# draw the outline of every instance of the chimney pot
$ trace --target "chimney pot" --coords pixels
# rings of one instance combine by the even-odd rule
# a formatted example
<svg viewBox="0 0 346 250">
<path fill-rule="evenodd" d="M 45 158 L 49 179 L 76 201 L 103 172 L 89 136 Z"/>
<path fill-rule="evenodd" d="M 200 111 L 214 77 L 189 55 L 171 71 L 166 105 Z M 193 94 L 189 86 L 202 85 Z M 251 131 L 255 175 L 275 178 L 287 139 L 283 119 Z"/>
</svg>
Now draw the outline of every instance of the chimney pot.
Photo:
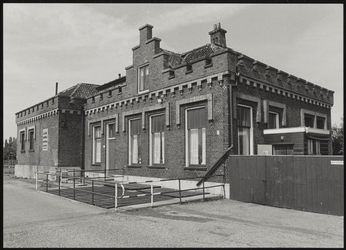
<svg viewBox="0 0 346 250">
<path fill-rule="evenodd" d="M 121 76 L 121 74 L 118 74 L 119 79 Z"/>
</svg>

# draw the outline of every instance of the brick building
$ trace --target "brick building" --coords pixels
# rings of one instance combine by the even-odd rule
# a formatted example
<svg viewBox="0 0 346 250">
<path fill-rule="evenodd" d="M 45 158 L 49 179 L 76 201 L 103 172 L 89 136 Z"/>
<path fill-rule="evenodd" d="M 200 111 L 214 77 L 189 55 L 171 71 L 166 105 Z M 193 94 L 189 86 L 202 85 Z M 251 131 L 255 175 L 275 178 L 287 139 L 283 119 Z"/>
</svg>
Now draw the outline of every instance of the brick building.
<svg viewBox="0 0 346 250">
<path fill-rule="evenodd" d="M 227 148 L 232 147 L 232 153 L 244 155 L 269 154 L 331 154 L 330 134 L 331 124 L 331 108 L 333 104 L 333 91 L 318 86 L 260 62 L 227 47 L 226 42 L 226 31 L 218 24 L 209 32 L 210 43 L 182 54 L 169 51 L 160 47 L 160 39 L 152 36 L 153 26 L 147 24 L 139 29 L 139 45 L 132 48 L 133 58 L 132 65 L 126 67 L 126 75 L 100 86 L 92 85 L 92 89 L 75 110 L 83 110 L 81 114 L 71 115 L 66 119 L 67 125 L 74 116 L 79 120 L 72 126 L 79 131 L 80 143 L 69 148 L 72 144 L 68 142 L 73 131 L 63 130 L 60 125 L 56 150 L 62 154 L 67 151 L 74 154 L 75 160 L 50 157 L 50 162 L 44 163 L 61 166 L 78 166 L 86 170 L 103 170 L 122 169 L 127 176 L 147 176 L 161 178 L 171 178 L 187 176 L 202 176 L 217 161 Z M 47 124 L 43 118 L 34 122 L 42 134 L 43 123 L 51 132 L 69 113 L 64 116 L 58 115 L 59 123 Z M 20 117 L 26 110 L 17 113 L 18 134 L 24 129 L 30 130 L 28 123 L 29 117 Z M 30 153 L 20 154 L 21 159 L 30 157 Z M 30 160 L 19 160 L 21 164 Z"/>
<path fill-rule="evenodd" d="M 84 106 L 87 96 L 97 93 L 96 87 L 99 85 L 81 83 L 65 90 L 48 99 L 26 109 L 16 113 L 17 133 L 18 142 L 17 147 L 17 163 L 15 171 L 16 176 L 28 177 L 32 178 L 37 170 L 41 171 L 47 171 L 51 168 L 60 167 L 77 167 L 79 168 L 83 166 L 83 146 L 82 144 L 84 135 L 83 126 L 84 119 L 83 114 Z"/>
</svg>

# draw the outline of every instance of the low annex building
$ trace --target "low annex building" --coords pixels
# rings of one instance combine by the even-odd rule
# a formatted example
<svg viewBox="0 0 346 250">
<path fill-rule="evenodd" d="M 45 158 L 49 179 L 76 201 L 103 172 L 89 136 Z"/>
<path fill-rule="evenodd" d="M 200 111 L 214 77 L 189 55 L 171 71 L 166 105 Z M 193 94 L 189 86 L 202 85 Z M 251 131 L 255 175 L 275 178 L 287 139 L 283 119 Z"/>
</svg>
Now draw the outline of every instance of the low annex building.
<svg viewBox="0 0 346 250">
<path fill-rule="evenodd" d="M 139 29 L 139 44 L 132 48 L 133 58 L 132 64 L 126 67 L 126 75 L 102 85 L 81 84 L 73 87 L 85 90 L 80 99 L 71 95 L 58 95 L 35 106 L 16 113 L 19 142 L 17 152 L 19 165 L 32 166 L 72 167 L 77 166 L 85 170 L 104 170 L 106 174 L 114 174 L 113 170 L 122 169 L 124 174 L 129 176 L 165 178 L 175 178 L 187 176 L 203 176 L 230 146 L 234 155 L 278 154 L 283 155 L 331 154 L 330 130 L 331 126 L 331 109 L 333 105 L 333 91 L 324 88 L 258 61 L 227 47 L 226 42 L 226 32 L 219 23 L 209 32 L 210 43 L 184 53 L 177 53 L 161 48 L 160 39 L 152 36 L 153 26 L 147 24 Z M 48 151 L 43 147 L 48 138 Z"/>
</svg>

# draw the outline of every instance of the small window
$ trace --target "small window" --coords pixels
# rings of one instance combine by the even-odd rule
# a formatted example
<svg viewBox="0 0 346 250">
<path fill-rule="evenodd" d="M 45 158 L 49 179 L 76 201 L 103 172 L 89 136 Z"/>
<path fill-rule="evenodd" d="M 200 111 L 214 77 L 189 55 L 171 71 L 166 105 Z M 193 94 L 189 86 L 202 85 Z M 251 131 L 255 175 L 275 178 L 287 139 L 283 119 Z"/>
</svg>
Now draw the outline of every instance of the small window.
<svg viewBox="0 0 346 250">
<path fill-rule="evenodd" d="M 112 90 L 109 90 L 108 96 L 111 97 L 112 97 Z"/>
<path fill-rule="evenodd" d="M 104 100 L 103 99 L 103 94 L 101 92 L 100 97 L 100 101 Z"/>
<path fill-rule="evenodd" d="M 206 58 L 205 62 L 205 66 L 211 66 L 212 64 L 212 59 L 210 58 Z"/>
<path fill-rule="evenodd" d="M 121 94 L 122 92 L 122 88 L 120 86 L 118 89 L 118 94 Z"/>
<path fill-rule="evenodd" d="M 325 118 L 321 117 L 317 117 L 317 128 L 320 129 L 325 129 Z"/>
<path fill-rule="evenodd" d="M 268 128 L 271 129 L 275 129 L 279 128 L 279 115 L 278 113 L 269 111 L 269 115 Z"/>
<path fill-rule="evenodd" d="M 144 91 L 148 89 L 149 75 L 149 64 L 138 69 L 138 92 L 140 92 Z"/>
<path fill-rule="evenodd" d="M 108 138 L 115 138 L 115 125 L 113 122 L 112 124 L 108 124 Z"/>
<path fill-rule="evenodd" d="M 174 78 L 175 77 L 175 73 L 174 70 L 170 70 L 169 73 L 169 78 Z"/>
<path fill-rule="evenodd" d="M 30 144 L 29 149 L 31 151 L 35 150 L 34 149 L 34 130 L 32 129 L 33 130 L 29 130 L 29 146 Z"/>
<path fill-rule="evenodd" d="M 238 154 L 241 155 L 249 155 L 253 154 L 252 148 L 253 142 L 253 135 L 252 114 L 252 108 L 247 106 L 238 105 L 237 110 L 238 133 Z"/>
<path fill-rule="evenodd" d="M 305 113 L 304 120 L 305 127 L 309 127 L 314 128 L 314 116 L 306 114 Z"/>
<path fill-rule="evenodd" d="M 192 72 L 192 64 L 187 64 L 186 67 L 186 73 L 188 73 Z"/>
<path fill-rule="evenodd" d="M 92 103 L 95 103 L 95 98 L 96 97 L 92 96 Z"/>
</svg>

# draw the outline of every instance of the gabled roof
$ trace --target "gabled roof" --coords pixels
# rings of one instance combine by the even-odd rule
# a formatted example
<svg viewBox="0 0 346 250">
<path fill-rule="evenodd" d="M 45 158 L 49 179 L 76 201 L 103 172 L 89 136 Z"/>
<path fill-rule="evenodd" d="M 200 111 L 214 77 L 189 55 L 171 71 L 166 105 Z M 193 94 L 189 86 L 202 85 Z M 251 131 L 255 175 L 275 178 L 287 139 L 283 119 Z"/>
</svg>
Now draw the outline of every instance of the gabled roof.
<svg viewBox="0 0 346 250">
<path fill-rule="evenodd" d="M 188 64 L 193 61 L 200 59 L 203 59 L 209 57 L 214 53 L 220 51 L 226 50 L 226 48 L 213 44 L 207 44 L 205 45 L 200 47 L 184 53 L 182 54 L 176 53 L 166 50 L 161 49 L 165 52 L 169 54 L 169 60 L 168 58 L 169 65 L 170 67 L 174 67 L 181 64 Z"/>
<path fill-rule="evenodd" d="M 58 93 L 58 96 L 63 96 L 79 98 L 86 98 L 93 95 L 97 93 L 97 87 L 100 85 L 94 84 L 84 83 L 80 83 L 78 84 L 73 86 L 65 90 Z"/>
</svg>

